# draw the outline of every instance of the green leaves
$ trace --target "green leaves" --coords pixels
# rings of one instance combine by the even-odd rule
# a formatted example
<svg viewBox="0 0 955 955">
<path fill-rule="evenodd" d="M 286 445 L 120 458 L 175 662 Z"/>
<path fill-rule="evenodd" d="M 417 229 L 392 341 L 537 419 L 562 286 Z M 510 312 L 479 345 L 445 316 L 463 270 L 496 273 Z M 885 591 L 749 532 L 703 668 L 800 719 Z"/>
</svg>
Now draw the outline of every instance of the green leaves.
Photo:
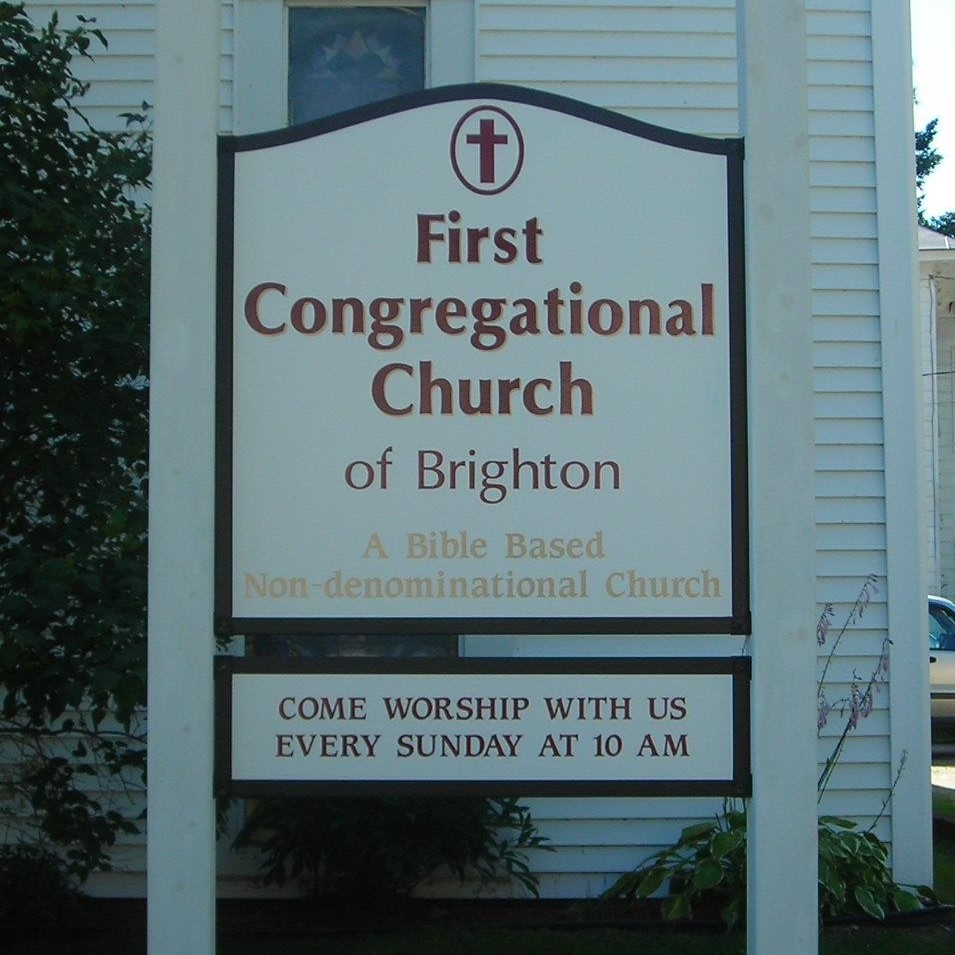
<svg viewBox="0 0 955 955">
<path fill-rule="evenodd" d="M 728 929 L 740 923 L 746 912 L 746 813 L 726 803 L 723 812 L 714 819 L 685 828 L 675 844 L 654 854 L 633 872 L 622 875 L 604 894 L 603 898 L 631 900 L 652 897 L 665 887 L 669 892 L 662 905 L 662 914 L 669 919 L 688 919 L 701 911 L 711 916 L 718 914 Z M 888 865 L 888 848 L 872 831 L 859 831 L 855 821 L 830 816 L 819 819 L 819 913 L 824 916 L 867 916 L 881 920 L 893 912 L 908 912 L 936 903 L 933 892 L 925 887 L 902 887 L 893 880 Z"/>
<path fill-rule="evenodd" d="M 638 868 L 621 876 L 604 894 L 603 898 L 631 900 L 653 896 L 666 887 L 668 894 L 662 909 L 666 918 L 691 918 L 700 907 L 712 915 L 716 910 L 728 928 L 737 924 L 746 914 L 746 806 L 724 802 L 723 811 L 716 818 L 684 828 L 677 842 L 651 856 Z M 855 821 L 826 815 L 818 820 L 818 873 L 820 914 L 824 916 L 867 916 L 883 920 L 888 913 L 911 911 L 937 902 L 931 890 L 924 887 L 905 888 L 893 881 L 888 864 L 888 848 L 872 830 L 859 831 Z M 868 574 L 847 617 L 832 641 L 817 685 L 818 727 L 820 731 L 832 712 L 841 711 L 847 720 L 817 784 L 820 798 L 828 785 L 850 731 L 871 712 L 872 693 L 884 679 L 888 666 L 889 639 L 884 639 L 879 659 L 867 684 L 854 685 L 850 698 L 833 704 L 826 699 L 825 680 L 836 650 L 848 629 L 862 617 L 877 587 L 877 576 Z M 815 628 L 819 647 L 826 644 L 835 614 L 833 607 L 827 603 Z M 884 811 L 905 764 L 904 755 L 883 807 Z"/>
<path fill-rule="evenodd" d="M 684 895 L 672 896 L 665 900 L 662 907 L 662 912 L 665 919 L 672 920 L 679 920 L 687 918 L 692 914 L 692 908 L 689 899 Z"/>
<path fill-rule="evenodd" d="M 863 886 L 859 886 L 854 889 L 853 895 L 856 901 L 859 906 L 864 912 L 877 919 L 884 920 L 886 915 L 886 911 L 876 898 L 875 893 L 870 889 Z"/>
<path fill-rule="evenodd" d="M 637 898 L 646 898 L 655 894 L 669 877 L 669 872 L 665 866 L 660 865 L 652 868 L 644 877 L 637 886 L 635 894 Z"/>
<path fill-rule="evenodd" d="M 882 920 L 891 912 L 912 911 L 935 902 L 932 893 L 918 888 L 911 890 L 898 885 L 892 877 L 888 864 L 888 848 L 872 831 L 858 831 L 854 822 L 839 817 L 821 817 L 819 821 L 819 898 L 821 914 L 830 916 L 865 915 Z"/>
<path fill-rule="evenodd" d="M 258 802 L 235 842 L 236 848 L 255 847 L 262 853 L 263 882 L 281 885 L 290 880 L 307 881 L 313 893 L 369 899 L 385 899 L 410 892 L 419 881 L 443 865 L 462 879 L 476 872 L 486 883 L 510 875 L 536 896 L 538 881 L 531 871 L 526 853 L 533 849 L 549 849 L 531 820 L 530 811 L 515 798 L 447 797 L 392 797 L 359 799 L 269 799 Z"/>
<path fill-rule="evenodd" d="M 717 832 L 713 840 L 711 851 L 714 858 L 718 860 L 737 851 L 742 848 L 745 841 L 745 831 L 739 828 L 735 828 L 730 830 Z"/>
<path fill-rule="evenodd" d="M 717 886 L 723 880 L 723 870 L 718 859 L 714 858 L 703 858 L 693 873 L 693 889 L 702 892 Z"/>
<path fill-rule="evenodd" d="M 147 408 L 149 213 L 130 198 L 147 190 L 151 155 L 146 133 L 102 134 L 91 128 L 77 106 L 87 87 L 73 72 L 73 59 L 86 56 L 106 40 L 86 23 L 64 30 L 55 17 L 46 26 L 34 27 L 21 6 L 0 1 L 0 382 L 0 663 L 0 684 L 5 688 L 0 729 L 18 735 L 28 755 L 17 793 L 31 803 L 42 835 L 68 845 L 67 853 L 79 875 L 105 863 L 105 850 L 117 825 L 95 800 L 85 799 L 72 780 L 77 773 L 108 773 L 114 765 L 143 765 L 144 747 L 132 725 L 145 697 L 145 577 Z M 85 761 L 49 764 L 63 719 L 70 720 Z"/>
<path fill-rule="evenodd" d="M 722 813 L 713 819 L 686 827 L 675 844 L 654 854 L 638 869 L 623 876 L 603 894 L 603 898 L 631 900 L 651 897 L 667 884 L 669 894 L 662 904 L 664 918 L 676 920 L 690 918 L 702 907 L 711 914 L 719 914 L 728 928 L 735 926 L 745 913 L 746 885 L 746 819 L 744 811 L 727 801 Z"/>
</svg>

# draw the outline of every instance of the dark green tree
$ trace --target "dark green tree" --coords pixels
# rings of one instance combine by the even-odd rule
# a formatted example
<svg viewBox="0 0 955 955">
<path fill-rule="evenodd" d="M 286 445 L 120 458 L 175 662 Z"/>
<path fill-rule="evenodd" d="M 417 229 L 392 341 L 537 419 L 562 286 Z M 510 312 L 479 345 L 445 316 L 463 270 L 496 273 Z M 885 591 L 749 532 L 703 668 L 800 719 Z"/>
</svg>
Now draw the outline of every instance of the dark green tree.
<svg viewBox="0 0 955 955">
<path fill-rule="evenodd" d="M 924 205 L 924 185 L 927 178 L 944 158 L 934 146 L 934 139 L 936 135 L 938 122 L 937 118 L 930 121 L 922 130 L 915 133 L 916 177 L 917 197 L 917 211 L 919 224 L 948 235 L 955 236 L 955 212 L 947 212 L 937 217 L 930 217 L 925 214 Z"/>
<path fill-rule="evenodd" d="M 93 130 L 77 105 L 88 87 L 75 76 L 72 63 L 107 41 L 89 22 L 64 30 L 56 20 L 35 28 L 19 4 L 0 3 L 0 503 L 0 730 L 6 766 L 16 757 L 16 770 L 0 778 L 0 812 L 8 826 L 27 825 L 24 835 L 58 845 L 76 876 L 108 865 L 108 851 L 119 832 L 134 828 L 119 804 L 102 795 L 104 775 L 141 788 L 145 744 L 137 719 L 145 698 L 146 480 L 149 215 L 140 201 L 149 186 L 149 139 L 140 125 L 121 135 Z"/>
<path fill-rule="evenodd" d="M 930 218 L 927 223 L 928 226 L 937 232 L 950 236 L 955 237 L 955 212 L 949 211 L 939 216 Z"/>
<path fill-rule="evenodd" d="M 916 179 L 918 216 L 920 224 L 927 225 L 924 213 L 924 188 L 925 180 L 942 160 L 943 156 L 934 148 L 933 143 L 937 130 L 938 118 L 932 120 L 920 131 L 915 131 Z"/>
</svg>

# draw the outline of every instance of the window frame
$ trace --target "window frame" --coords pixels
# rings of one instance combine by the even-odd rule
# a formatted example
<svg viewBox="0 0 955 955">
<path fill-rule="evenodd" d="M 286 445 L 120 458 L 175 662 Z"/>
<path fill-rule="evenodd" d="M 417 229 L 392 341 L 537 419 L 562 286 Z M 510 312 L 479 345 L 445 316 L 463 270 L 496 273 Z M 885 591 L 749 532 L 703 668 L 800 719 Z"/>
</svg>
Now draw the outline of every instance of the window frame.
<svg viewBox="0 0 955 955">
<path fill-rule="evenodd" d="M 425 88 L 473 82 L 475 78 L 475 0 L 408 0 L 398 3 L 387 0 L 235 0 L 233 34 L 233 133 L 244 135 L 288 126 L 288 11 L 290 7 L 323 7 L 412 6 L 426 8 L 425 53 Z"/>
<path fill-rule="evenodd" d="M 352 4 L 325 2 L 289 1 L 285 9 L 288 29 L 287 103 L 290 125 L 324 117 L 329 114 L 403 92 L 420 92 L 428 87 L 429 68 L 428 7 L 424 0 L 400 5 L 380 2 L 363 2 Z M 414 54 L 413 68 L 407 73 L 402 72 L 395 82 L 377 85 L 371 76 L 356 80 L 369 82 L 369 88 L 357 89 L 352 82 L 348 55 L 330 68 L 335 77 L 330 84 L 334 92 L 315 78 L 308 61 L 316 51 L 316 29 L 322 37 L 330 36 L 329 29 L 344 41 L 352 26 L 363 31 L 369 27 L 372 37 L 382 28 L 389 42 L 394 39 L 399 43 L 399 59 Z M 401 48 L 404 41 L 413 39 L 407 48 Z M 295 34 L 296 19 L 301 33 Z M 375 60 L 373 54 L 365 59 Z M 384 92 L 389 85 L 392 92 Z"/>
</svg>

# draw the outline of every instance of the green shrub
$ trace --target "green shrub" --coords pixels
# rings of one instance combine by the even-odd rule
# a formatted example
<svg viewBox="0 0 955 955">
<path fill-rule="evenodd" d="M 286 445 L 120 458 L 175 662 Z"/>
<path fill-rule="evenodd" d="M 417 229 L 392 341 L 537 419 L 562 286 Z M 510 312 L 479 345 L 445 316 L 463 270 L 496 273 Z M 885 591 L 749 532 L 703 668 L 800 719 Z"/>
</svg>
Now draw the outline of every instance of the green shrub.
<svg viewBox="0 0 955 955">
<path fill-rule="evenodd" d="M 486 882 L 501 876 L 512 876 L 536 896 L 538 883 L 528 864 L 525 850 L 546 847 L 527 810 L 514 798 L 488 799 L 477 797 L 392 797 L 382 798 L 265 799 L 256 804 L 235 841 L 235 847 L 256 847 L 263 853 L 262 870 L 264 883 L 283 884 L 290 879 L 301 881 L 315 895 L 384 899 L 406 894 L 436 869 L 447 867 L 462 880 L 475 872 Z"/>
<path fill-rule="evenodd" d="M 651 897 L 666 885 L 668 894 L 662 905 L 663 916 L 669 919 L 686 919 L 702 909 L 705 915 L 718 913 L 728 929 L 740 923 L 746 912 L 746 811 L 724 807 L 724 811 L 711 821 L 685 828 L 675 844 L 653 855 L 634 871 L 624 875 L 604 893 L 604 898 L 632 901 Z M 928 886 L 904 887 L 894 881 L 888 867 L 888 848 L 872 831 L 858 831 L 855 822 L 835 817 L 822 817 L 819 821 L 819 908 L 821 917 L 862 916 L 884 919 L 889 913 L 913 911 L 938 902 Z"/>
<path fill-rule="evenodd" d="M 137 830 L 84 777 L 123 773 L 124 785 L 143 787 L 145 735 L 136 713 L 146 697 L 146 465 L 148 394 L 149 212 L 134 200 L 149 188 L 150 138 L 142 128 L 121 134 L 99 132 L 86 121 L 79 107 L 89 85 L 74 73 L 75 65 L 106 45 L 104 36 L 86 21 L 70 29 L 53 16 L 47 24 L 34 26 L 21 5 L 0 1 L 0 380 L 4 384 L 0 427 L 0 732 L 20 751 L 19 766 L 2 783 L 5 822 L 20 835 L 60 847 L 72 873 L 81 878 L 109 865 L 108 852 L 119 834 Z M 23 804 L 27 811 L 5 811 L 12 804 Z"/>
<path fill-rule="evenodd" d="M 744 810 L 724 804 L 724 811 L 712 820 L 685 828 L 675 844 L 654 854 L 635 870 L 620 877 L 602 896 L 606 899 L 622 899 L 630 902 L 651 897 L 667 884 L 669 894 L 661 906 L 664 917 L 670 919 L 683 919 L 691 917 L 696 906 L 718 913 L 728 928 L 735 926 L 744 915 L 746 904 L 746 815 Z"/>
<path fill-rule="evenodd" d="M 666 887 L 668 896 L 663 903 L 663 916 L 672 919 L 690 918 L 695 907 L 718 912 L 729 929 L 741 921 L 746 911 L 746 808 L 726 805 L 714 820 L 687 827 L 675 844 L 653 855 L 634 871 L 624 874 L 603 894 L 605 899 L 647 899 Z M 895 882 L 888 867 L 888 849 L 872 830 L 888 805 L 905 765 L 905 753 L 877 818 L 867 830 L 858 832 L 855 823 L 841 818 L 822 816 L 818 823 L 820 916 L 870 916 L 881 920 L 893 912 L 913 911 L 938 901 L 929 887 L 904 887 Z M 817 790 L 820 801 L 837 768 L 851 732 L 872 713 L 874 695 L 886 681 L 890 641 L 884 637 L 878 658 L 867 681 L 854 674 L 849 695 L 832 703 L 827 697 L 827 677 L 840 642 L 848 630 L 862 617 L 878 587 L 875 575 L 868 575 L 826 654 L 817 684 L 817 733 L 837 714 L 844 724 L 818 779 Z M 826 645 L 835 613 L 832 604 L 826 604 L 816 624 L 817 644 Z"/>
<path fill-rule="evenodd" d="M 905 888 L 894 881 L 888 867 L 888 849 L 872 831 L 858 831 L 855 822 L 835 817 L 822 817 L 819 821 L 819 902 L 821 916 L 866 915 L 883 920 L 889 913 L 913 911 L 938 902 L 931 889 L 924 886 Z"/>
<path fill-rule="evenodd" d="M 0 926 L 6 933 L 22 929 L 55 928 L 60 929 L 78 924 L 82 919 L 79 894 L 73 886 L 65 864 L 52 850 L 39 843 L 0 846 Z"/>
</svg>

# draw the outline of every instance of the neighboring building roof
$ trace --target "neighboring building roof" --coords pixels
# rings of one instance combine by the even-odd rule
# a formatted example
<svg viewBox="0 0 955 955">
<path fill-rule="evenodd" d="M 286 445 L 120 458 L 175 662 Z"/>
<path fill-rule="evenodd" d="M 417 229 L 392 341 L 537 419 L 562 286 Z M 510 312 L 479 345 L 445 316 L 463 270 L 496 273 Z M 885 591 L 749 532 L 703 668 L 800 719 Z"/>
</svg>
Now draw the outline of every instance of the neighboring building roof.
<svg viewBox="0 0 955 955">
<path fill-rule="evenodd" d="M 938 316 L 950 318 L 955 317 L 955 238 L 919 225 L 918 232 L 918 258 L 924 274 L 928 276 L 935 282 Z"/>
<path fill-rule="evenodd" d="M 935 231 L 923 226 L 918 226 L 918 247 L 919 251 L 941 250 L 955 250 L 955 238 Z"/>
</svg>

